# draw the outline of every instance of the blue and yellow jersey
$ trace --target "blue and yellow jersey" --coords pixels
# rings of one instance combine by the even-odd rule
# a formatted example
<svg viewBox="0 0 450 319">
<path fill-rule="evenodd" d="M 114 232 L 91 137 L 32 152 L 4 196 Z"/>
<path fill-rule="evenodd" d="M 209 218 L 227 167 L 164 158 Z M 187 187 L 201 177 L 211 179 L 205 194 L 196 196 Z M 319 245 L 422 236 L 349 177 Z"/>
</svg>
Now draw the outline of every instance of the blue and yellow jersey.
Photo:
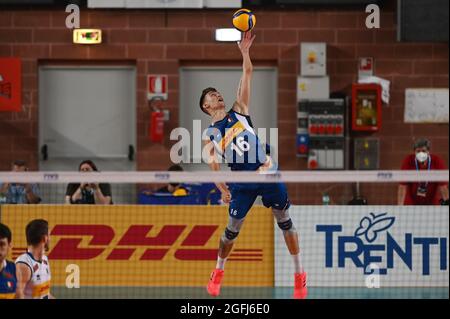
<svg viewBox="0 0 450 319">
<path fill-rule="evenodd" d="M 213 143 L 217 151 L 225 160 L 232 171 L 255 171 L 266 162 L 267 157 L 266 155 L 267 147 L 261 143 L 255 131 L 251 121 L 250 116 L 239 113 L 230 109 L 225 118 L 209 126 L 207 133 L 208 137 Z"/>
<path fill-rule="evenodd" d="M 3 263 L 3 267 L 0 273 L 0 299 L 14 299 L 15 297 L 17 283 L 16 274 L 16 268 L 14 263 L 6 260 Z"/>
</svg>

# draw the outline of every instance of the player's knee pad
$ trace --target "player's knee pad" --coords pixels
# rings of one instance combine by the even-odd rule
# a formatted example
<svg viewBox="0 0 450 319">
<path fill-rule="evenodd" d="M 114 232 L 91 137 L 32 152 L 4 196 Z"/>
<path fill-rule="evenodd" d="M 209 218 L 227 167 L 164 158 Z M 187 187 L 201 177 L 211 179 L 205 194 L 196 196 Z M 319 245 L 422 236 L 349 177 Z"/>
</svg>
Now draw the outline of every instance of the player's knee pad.
<svg viewBox="0 0 450 319">
<path fill-rule="evenodd" d="M 284 232 L 295 232 L 296 230 L 294 225 L 290 217 L 288 210 L 273 210 L 273 213 L 279 227 Z"/>
<path fill-rule="evenodd" d="M 223 237 L 224 242 L 232 242 L 238 237 L 239 233 L 239 231 L 236 232 L 232 231 L 227 227 L 225 230 Z"/>
<path fill-rule="evenodd" d="M 277 223 L 280 229 L 284 231 L 291 231 L 294 227 L 293 228 L 293 223 L 290 217 L 288 220 L 280 222 Z"/>
</svg>

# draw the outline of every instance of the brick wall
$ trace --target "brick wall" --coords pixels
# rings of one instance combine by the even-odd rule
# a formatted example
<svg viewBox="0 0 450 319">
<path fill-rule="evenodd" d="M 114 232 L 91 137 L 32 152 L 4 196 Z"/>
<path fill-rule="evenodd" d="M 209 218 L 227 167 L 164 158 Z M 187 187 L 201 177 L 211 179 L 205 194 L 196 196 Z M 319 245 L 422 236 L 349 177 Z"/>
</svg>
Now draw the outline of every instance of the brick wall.
<svg viewBox="0 0 450 319">
<path fill-rule="evenodd" d="M 104 29 L 104 44 L 97 46 L 72 45 L 71 31 L 65 28 L 66 13 L 61 9 L 0 11 L 0 56 L 19 56 L 23 62 L 23 111 L 19 113 L 0 113 L 0 170 L 8 170 L 12 159 L 21 158 L 27 160 L 33 170 L 37 168 L 38 154 L 38 78 L 37 71 L 39 63 L 62 60 L 100 62 L 105 61 L 131 61 L 137 65 L 137 166 L 139 170 L 166 169 L 169 164 L 170 143 L 167 138 L 163 145 L 151 144 L 146 135 L 149 114 L 145 93 L 146 73 L 167 73 L 170 77 L 170 96 L 167 105 L 172 115 L 167 132 L 178 125 L 179 76 L 177 71 L 180 64 L 202 65 L 209 64 L 240 63 L 240 54 L 235 44 L 218 44 L 213 39 L 214 28 L 230 25 L 230 11 L 222 10 L 207 11 L 119 10 L 81 10 L 81 26 Z M 366 16 L 363 7 L 345 7 L 339 10 L 326 7 L 291 10 L 255 10 L 257 17 L 257 39 L 252 50 L 252 57 L 256 64 L 279 65 L 278 122 L 280 143 L 280 162 L 284 169 L 305 169 L 306 161 L 295 157 L 296 108 L 296 78 L 299 71 L 299 42 L 304 41 L 328 42 L 328 73 L 331 78 L 331 91 L 347 91 L 357 76 L 356 68 L 358 56 L 371 56 L 375 57 L 375 74 L 391 81 L 391 104 L 383 109 L 383 128 L 373 136 L 381 138 L 381 169 L 398 169 L 402 159 L 410 150 L 411 141 L 416 137 L 426 136 L 431 139 L 434 151 L 448 163 L 448 125 L 425 124 L 415 125 L 403 123 L 404 89 L 408 87 L 448 87 L 448 44 L 396 43 L 395 1 L 391 0 L 382 9 L 381 30 L 367 30 L 364 23 Z M 320 187 L 307 187 L 300 185 L 288 185 L 293 203 L 315 203 L 319 199 Z M 391 186 L 382 196 L 384 202 L 393 203 L 395 198 L 395 185 Z"/>
</svg>

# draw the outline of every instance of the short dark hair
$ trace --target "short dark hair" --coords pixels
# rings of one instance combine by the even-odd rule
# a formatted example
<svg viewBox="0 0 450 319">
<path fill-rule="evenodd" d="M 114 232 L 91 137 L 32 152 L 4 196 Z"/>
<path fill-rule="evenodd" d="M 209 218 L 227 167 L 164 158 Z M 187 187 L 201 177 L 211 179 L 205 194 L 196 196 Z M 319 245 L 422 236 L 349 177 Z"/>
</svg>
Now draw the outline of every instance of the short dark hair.
<svg viewBox="0 0 450 319">
<path fill-rule="evenodd" d="M 30 245 L 34 246 L 39 244 L 42 240 L 44 236 L 48 235 L 48 223 L 46 220 L 40 219 L 35 219 L 28 223 L 26 227 L 26 234 L 27 244 Z"/>
<path fill-rule="evenodd" d="M 12 164 L 14 165 L 12 166 L 25 167 L 27 165 L 26 161 L 22 160 L 15 160 Z"/>
<path fill-rule="evenodd" d="M 184 171 L 182 167 L 179 165 L 176 164 L 169 167 L 168 171 L 179 172 Z M 180 184 L 179 182 L 176 182 L 172 183 L 168 183 L 174 187 L 178 187 Z"/>
<path fill-rule="evenodd" d="M 79 170 L 78 168 L 79 172 L 81 170 L 81 166 L 85 165 L 83 164 L 88 164 L 94 171 L 98 172 L 98 170 L 94 162 L 90 160 L 83 160 L 79 165 Z"/>
<path fill-rule="evenodd" d="M 216 89 L 212 87 L 207 87 L 209 88 L 205 88 L 202 92 L 199 103 L 200 107 L 200 108 L 205 114 L 210 115 L 204 108 L 203 103 L 204 105 L 204 99 L 207 94 L 211 92 L 217 92 L 217 90 Z"/>
<path fill-rule="evenodd" d="M 428 139 L 424 138 L 420 138 L 416 140 L 413 145 L 414 150 L 418 148 L 426 147 L 428 151 L 429 150 L 431 149 L 431 143 Z"/>
<path fill-rule="evenodd" d="M 12 236 L 11 231 L 7 225 L 0 223 L 0 239 L 6 238 L 9 244 L 10 242 L 11 244 Z"/>
</svg>

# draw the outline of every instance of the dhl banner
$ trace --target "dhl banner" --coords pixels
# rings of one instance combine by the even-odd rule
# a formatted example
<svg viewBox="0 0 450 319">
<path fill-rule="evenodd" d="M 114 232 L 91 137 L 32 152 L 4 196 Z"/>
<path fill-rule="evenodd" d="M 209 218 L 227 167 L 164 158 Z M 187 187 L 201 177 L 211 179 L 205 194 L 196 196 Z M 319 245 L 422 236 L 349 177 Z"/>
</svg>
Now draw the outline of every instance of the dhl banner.
<svg viewBox="0 0 450 319">
<path fill-rule="evenodd" d="M 52 285 L 65 285 L 67 275 L 66 267 L 71 264 L 79 265 L 81 286 L 205 286 L 215 266 L 219 241 L 227 224 L 228 216 L 227 208 L 218 206 L 102 206 L 80 205 L 61 206 L 49 205 L 4 205 L 1 210 L 1 221 L 11 228 L 13 235 L 13 249 L 11 258 L 15 258 L 26 250 L 25 226 L 28 222 L 39 217 L 49 221 L 50 247 L 48 254 L 52 276 Z M 254 207 L 249 213 L 232 252 L 227 263 L 227 274 L 224 278 L 224 286 L 274 286 L 274 260 L 273 219 L 271 211 L 263 207 Z"/>
</svg>

